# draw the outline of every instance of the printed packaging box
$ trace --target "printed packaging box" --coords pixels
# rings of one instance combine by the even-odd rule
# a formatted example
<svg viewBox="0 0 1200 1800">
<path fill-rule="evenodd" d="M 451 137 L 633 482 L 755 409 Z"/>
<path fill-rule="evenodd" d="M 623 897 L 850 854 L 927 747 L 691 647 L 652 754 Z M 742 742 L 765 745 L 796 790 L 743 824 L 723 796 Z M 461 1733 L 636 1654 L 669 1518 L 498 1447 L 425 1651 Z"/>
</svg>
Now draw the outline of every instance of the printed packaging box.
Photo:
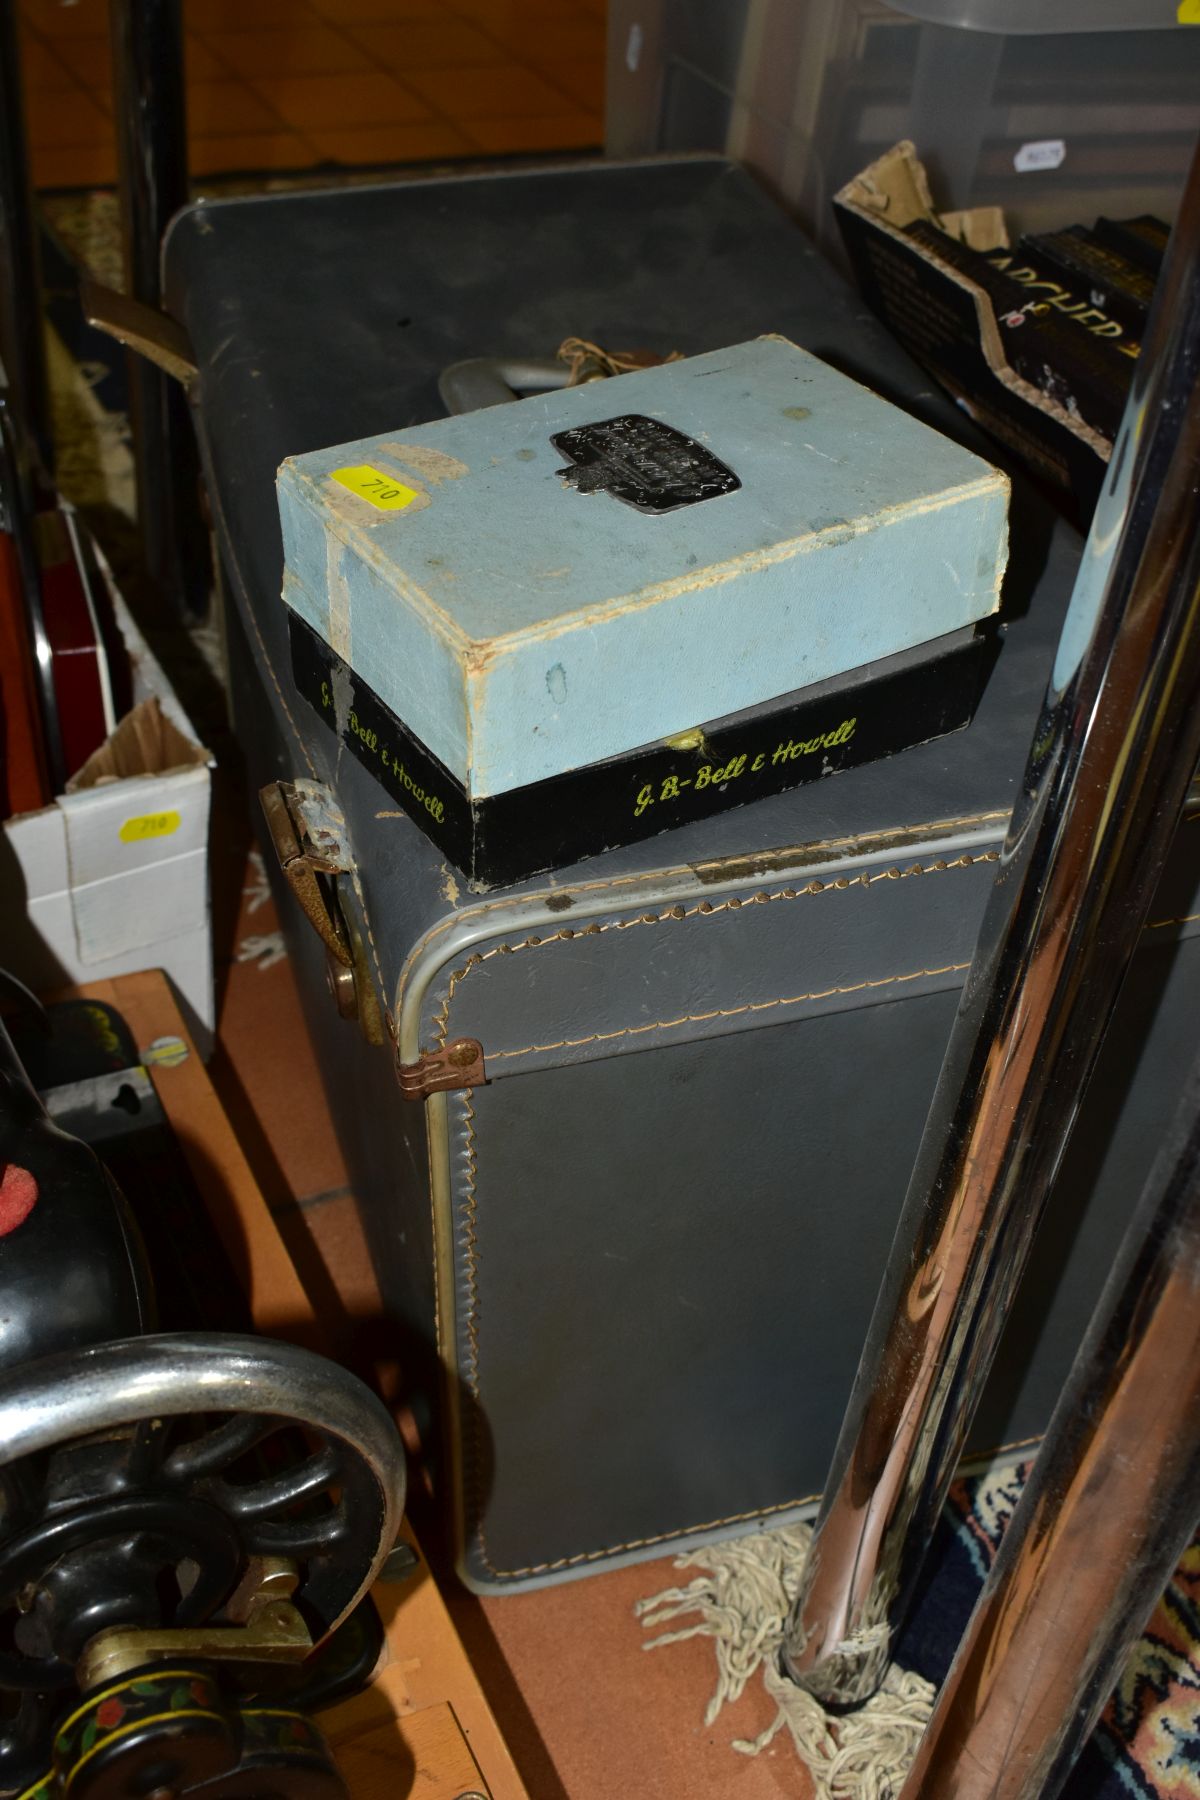
<svg viewBox="0 0 1200 1800">
<path fill-rule="evenodd" d="M 0 926 L 7 965 L 29 985 L 42 991 L 158 967 L 170 977 L 197 1042 L 207 1052 L 215 1024 L 208 849 L 212 756 L 201 744 L 161 667 L 149 649 L 102 564 L 119 629 L 129 650 L 134 707 L 50 806 L 7 819 L 0 837 Z"/>
<path fill-rule="evenodd" d="M 835 195 L 835 208 L 855 275 L 864 297 L 903 345 L 977 421 L 1019 456 L 1040 477 L 1073 497 L 1081 520 L 1089 520 L 1109 459 L 1123 395 L 1097 381 L 1095 370 L 1077 370 L 1078 393 L 1047 365 L 1043 380 L 1030 379 L 1033 365 L 1015 349 L 1022 336 L 1008 327 L 1016 315 L 997 313 L 999 282 L 983 260 L 973 276 L 971 252 L 992 253 L 1009 243 L 1001 211 L 992 207 L 937 214 L 925 171 L 910 142 L 901 142 L 847 184 Z M 1089 347 L 1079 327 L 1055 320 L 1060 342 L 1077 332 L 1085 354 Z M 1020 296 L 1019 283 L 1006 282 Z M 1089 348 L 1098 356 L 1100 340 Z"/>
<path fill-rule="evenodd" d="M 764 337 L 726 349 L 285 460 L 277 481 L 285 554 L 284 601 L 477 805 L 555 779 L 826 682 L 974 624 L 995 611 L 1007 553 L 1007 476 L 784 338 Z"/>
<path fill-rule="evenodd" d="M 398 808 L 414 819 L 477 891 L 504 885 L 809 782 L 816 781 L 959 729 L 972 719 L 988 652 L 987 634 L 967 628 L 774 702 L 590 767 L 489 798 L 472 799 L 353 671 L 293 612 L 290 622 L 293 677 L 298 691 L 355 758 L 370 770 Z"/>
</svg>

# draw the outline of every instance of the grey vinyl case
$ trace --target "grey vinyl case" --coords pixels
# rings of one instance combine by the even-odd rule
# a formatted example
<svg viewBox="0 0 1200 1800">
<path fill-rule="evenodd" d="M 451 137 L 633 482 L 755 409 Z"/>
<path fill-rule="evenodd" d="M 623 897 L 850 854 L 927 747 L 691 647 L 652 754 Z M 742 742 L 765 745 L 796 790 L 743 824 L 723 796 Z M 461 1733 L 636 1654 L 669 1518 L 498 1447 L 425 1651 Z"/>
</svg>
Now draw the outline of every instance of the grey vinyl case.
<svg viewBox="0 0 1200 1800">
<path fill-rule="evenodd" d="M 1079 538 L 1018 485 L 999 651 L 974 722 L 964 733 L 480 899 L 289 690 L 277 533 L 263 519 L 281 457 L 436 415 L 435 374 L 456 356 L 541 354 L 575 331 L 609 344 L 698 351 L 777 329 L 978 446 L 978 442 L 746 175 L 719 159 L 671 159 L 198 205 L 179 216 L 167 244 L 168 297 L 199 353 L 195 408 L 227 582 L 236 708 L 252 786 L 284 778 L 322 798 L 345 857 L 339 901 L 358 948 L 362 1011 L 381 1010 L 384 1043 L 372 1045 L 328 1003 L 323 948 L 280 885 L 293 961 L 388 1308 L 388 1340 L 401 1362 L 467 1583 L 485 1592 L 517 1589 L 803 1514 L 823 1483 L 1032 734 L 1078 554 Z M 971 1437 L 977 1452 L 1029 1440 L 1043 1429 L 1168 1116 L 1197 1037 L 1200 828 L 1185 819 Z M 462 1038 L 483 1046 L 483 1082 L 405 1099 L 398 1082 Z"/>
</svg>

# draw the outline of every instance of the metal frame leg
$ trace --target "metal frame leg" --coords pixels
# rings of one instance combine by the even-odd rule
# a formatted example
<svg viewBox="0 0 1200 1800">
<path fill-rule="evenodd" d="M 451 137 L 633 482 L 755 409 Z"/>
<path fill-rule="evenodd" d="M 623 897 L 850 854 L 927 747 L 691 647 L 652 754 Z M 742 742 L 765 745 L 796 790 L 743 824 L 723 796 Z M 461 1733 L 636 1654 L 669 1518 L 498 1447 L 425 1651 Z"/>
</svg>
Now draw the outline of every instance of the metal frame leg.
<svg viewBox="0 0 1200 1800">
<path fill-rule="evenodd" d="M 930 1538 L 1117 995 L 1138 938 L 1200 751 L 1200 155 L 1192 167 L 1124 420 L 1090 533 L 1028 762 L 831 1471 L 800 1598 L 789 1625 L 783 1662 L 792 1677 L 829 1704 L 858 1704 L 876 1689 Z"/>
<path fill-rule="evenodd" d="M 160 252 L 166 225 L 189 198 L 181 0 L 111 0 L 111 41 L 127 292 L 135 299 L 157 309 L 161 301 Z M 209 588 L 208 552 L 198 513 L 199 463 L 186 405 L 178 386 L 138 355 L 128 359 L 139 529 L 147 572 L 161 594 L 181 610 L 201 611 Z"/>
<path fill-rule="evenodd" d="M 15 0 L 0 0 L 0 353 L 12 408 L 22 436 L 33 444 L 46 474 L 53 470 L 51 414 L 43 332 L 39 252 L 27 151 Z"/>
<path fill-rule="evenodd" d="M 1195 1529 L 1200 1490 L 1200 1069 L 1197 1063 L 1184 1104 L 1156 1166 L 930 1722 L 900 1800 L 1053 1800 L 1087 1739 L 1138 1636 Z"/>
</svg>

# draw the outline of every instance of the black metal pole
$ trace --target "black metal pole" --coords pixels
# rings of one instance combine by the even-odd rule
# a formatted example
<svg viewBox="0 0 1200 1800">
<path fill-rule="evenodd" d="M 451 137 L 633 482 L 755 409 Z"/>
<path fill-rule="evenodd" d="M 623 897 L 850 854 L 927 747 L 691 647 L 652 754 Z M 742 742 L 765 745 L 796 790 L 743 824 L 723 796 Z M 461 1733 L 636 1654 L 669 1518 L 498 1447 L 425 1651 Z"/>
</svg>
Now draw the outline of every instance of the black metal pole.
<svg viewBox="0 0 1200 1800">
<path fill-rule="evenodd" d="M 791 1676 L 830 1704 L 857 1704 L 877 1687 L 963 1445 L 965 1436 L 1200 756 L 1200 153 L 1191 170 L 1120 433 L 1089 536 L 1018 798 L 832 1467 L 799 1600 L 789 1625 L 784 1661 Z"/>
<path fill-rule="evenodd" d="M 167 223 L 188 198 L 184 46 L 180 0 L 111 0 L 111 37 L 119 177 L 127 293 L 155 309 L 161 304 L 160 250 Z M 131 354 L 128 359 L 139 528 L 146 570 L 162 596 L 178 609 L 199 610 L 208 587 L 207 556 L 198 517 L 198 459 L 185 401 L 176 384 L 142 358 Z"/>
<path fill-rule="evenodd" d="M 8 401 L 22 436 L 33 445 L 47 477 L 53 468 L 52 424 L 44 344 L 38 241 L 27 152 L 15 0 L 0 0 L 0 355 L 8 390 Z"/>
</svg>

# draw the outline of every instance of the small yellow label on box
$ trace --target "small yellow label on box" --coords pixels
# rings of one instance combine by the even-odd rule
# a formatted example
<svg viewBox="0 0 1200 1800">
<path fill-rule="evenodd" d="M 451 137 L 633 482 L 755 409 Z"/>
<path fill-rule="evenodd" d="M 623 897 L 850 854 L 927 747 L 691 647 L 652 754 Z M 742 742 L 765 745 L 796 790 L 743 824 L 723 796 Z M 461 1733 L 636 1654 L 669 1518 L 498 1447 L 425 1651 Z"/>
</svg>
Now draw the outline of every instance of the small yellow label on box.
<svg viewBox="0 0 1200 1800">
<path fill-rule="evenodd" d="M 352 493 L 380 510 L 402 510 L 419 497 L 417 492 L 369 465 L 359 465 L 331 471 L 331 478 Z"/>
<path fill-rule="evenodd" d="M 133 843 L 174 834 L 181 822 L 179 811 L 172 810 L 164 812 L 137 816 L 127 819 L 121 826 L 119 832 L 120 840 L 125 843 Z"/>
<path fill-rule="evenodd" d="M 1200 24 L 1200 0 L 1178 0 L 1177 15 L 1177 21 L 1181 24 Z"/>
</svg>

